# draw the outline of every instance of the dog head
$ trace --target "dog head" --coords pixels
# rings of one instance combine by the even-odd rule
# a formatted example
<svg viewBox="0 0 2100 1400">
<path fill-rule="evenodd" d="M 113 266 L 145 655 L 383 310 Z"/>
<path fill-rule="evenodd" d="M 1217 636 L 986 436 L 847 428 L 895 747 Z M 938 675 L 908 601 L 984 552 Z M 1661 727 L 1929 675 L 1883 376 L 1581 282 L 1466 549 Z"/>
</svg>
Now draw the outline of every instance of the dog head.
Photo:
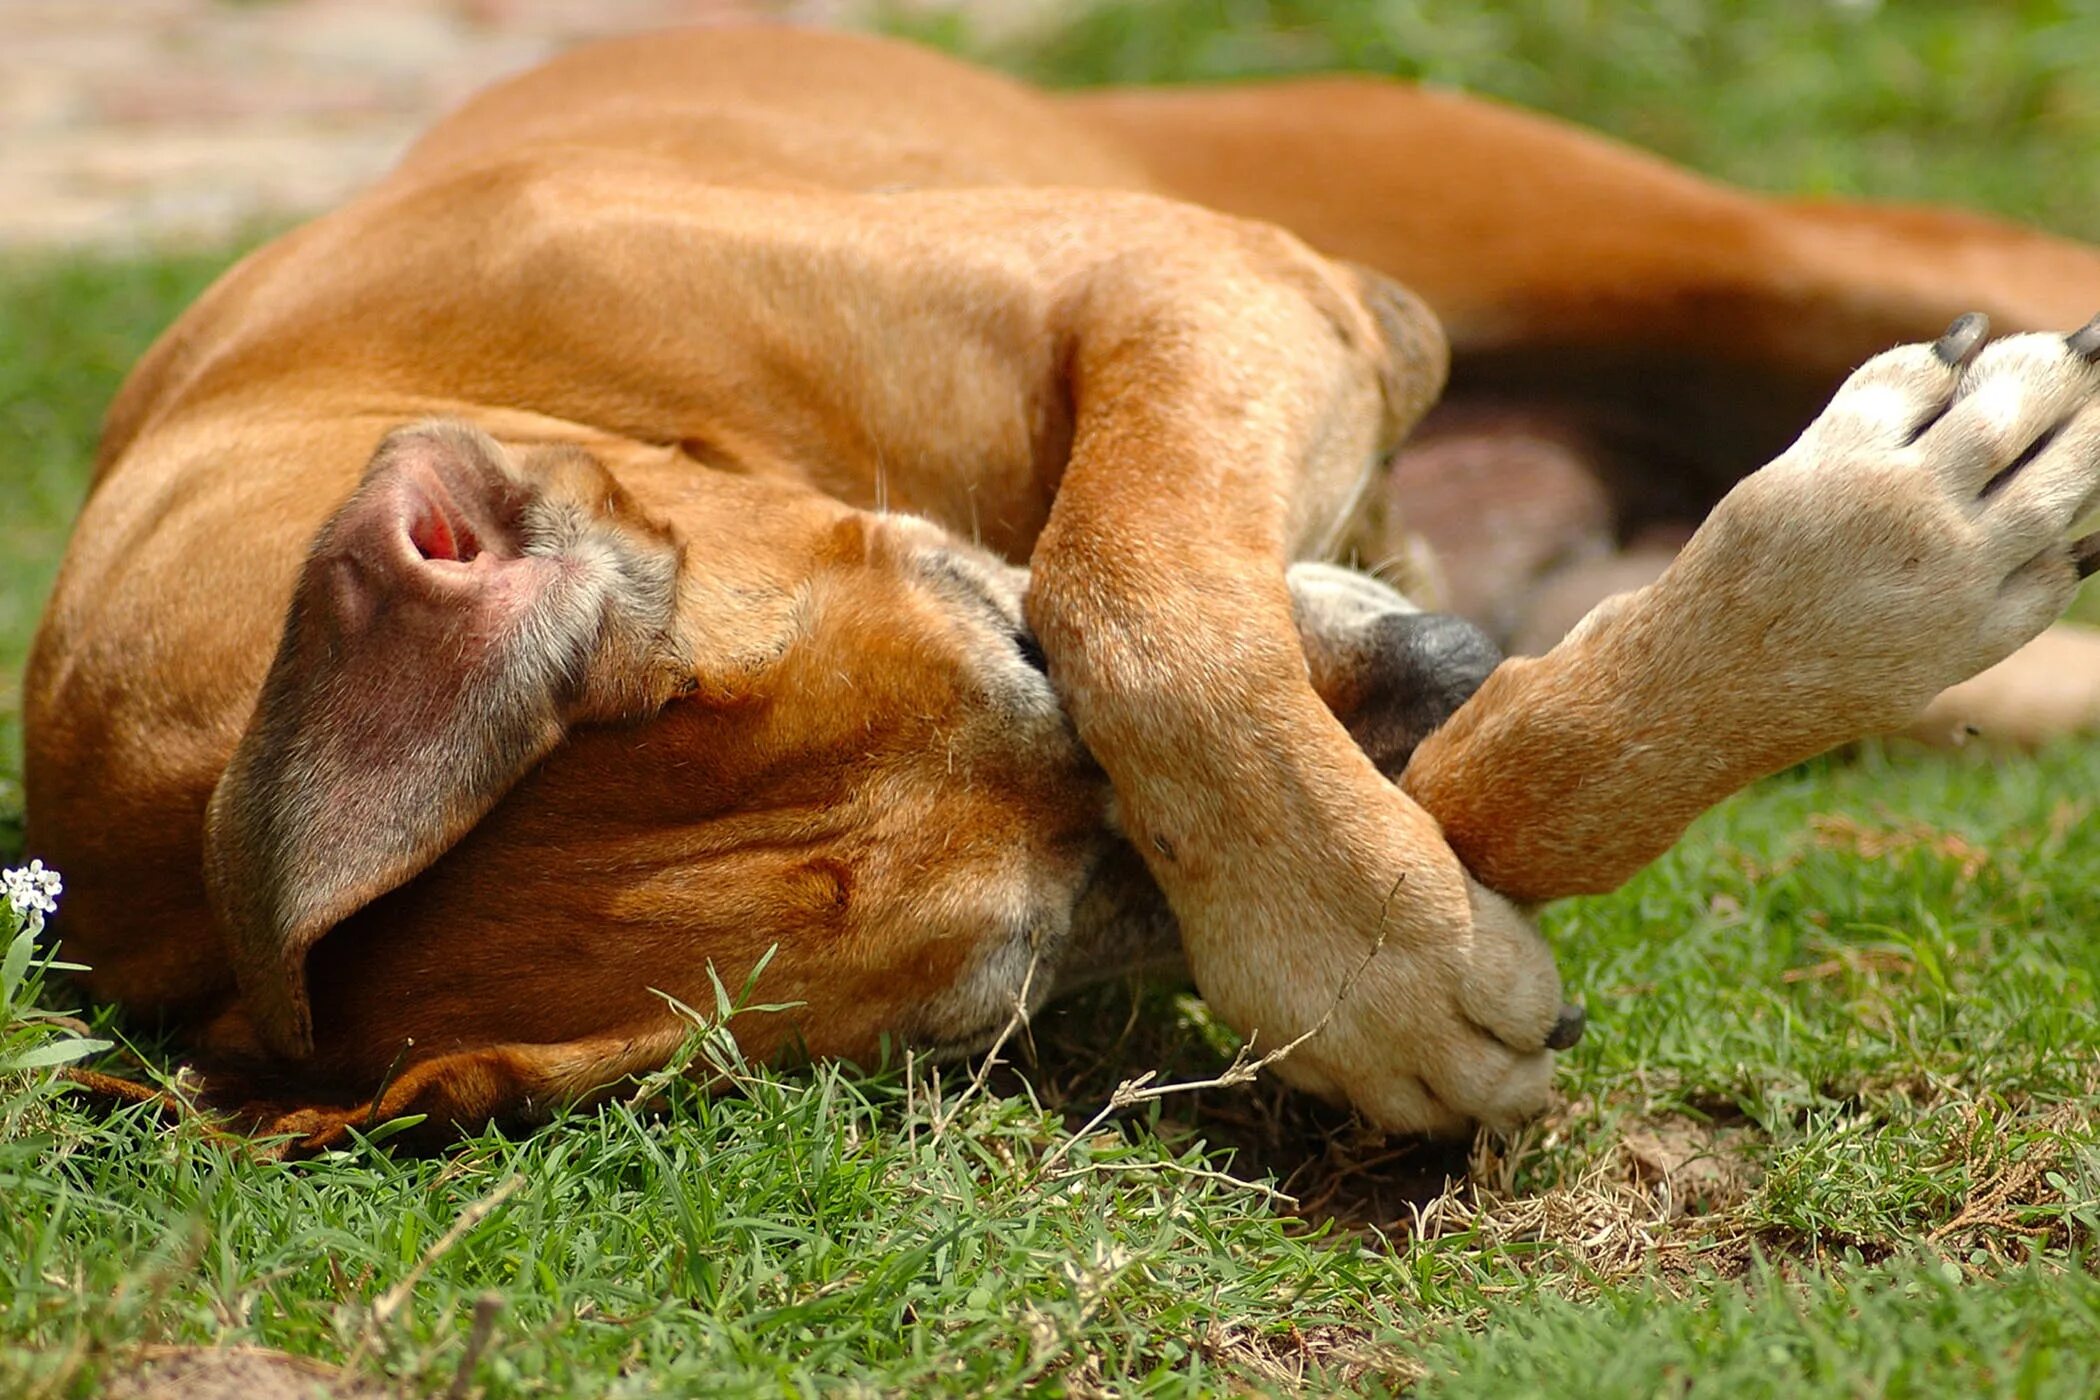
<svg viewBox="0 0 2100 1400">
<path fill-rule="evenodd" d="M 435 422 L 394 432 L 311 547 L 255 711 L 211 799 L 206 826 L 207 877 L 255 1035 L 277 1057 L 311 1056 L 317 1019 L 356 1019 L 382 1059 L 404 1038 L 564 1041 L 602 1033 L 660 1010 L 650 990 L 693 998 L 714 978 L 733 986 L 772 952 L 762 992 L 824 1007 L 794 1028 L 813 1053 L 863 1054 L 885 1030 L 960 1044 L 985 1012 L 942 1002 L 992 950 L 1171 942 L 1172 919 L 1114 833 L 1109 787 L 1072 732 L 1020 613 L 1028 574 L 915 517 L 860 512 L 813 494 L 706 472 L 624 483 L 571 447 L 511 451 L 466 425 Z M 1389 771 L 1493 666 L 1477 634 L 1431 618 L 1414 625 L 1396 594 L 1339 571 L 1298 569 L 1292 579 L 1315 682 Z"/>
<path fill-rule="evenodd" d="M 772 945 L 822 951 L 828 977 L 895 968 L 898 942 L 911 943 L 930 983 L 950 975 L 991 926 L 1031 927 L 1066 910 L 1104 832 L 1106 788 L 1063 718 L 1018 612 L 1025 575 L 915 519 L 856 512 L 811 495 L 710 481 L 704 510 L 647 511 L 591 457 L 570 448 L 511 453 L 474 428 L 441 422 L 394 432 L 311 548 L 255 711 L 209 804 L 207 877 L 252 1024 L 269 1050 L 299 1058 L 314 1045 L 306 962 L 320 940 L 391 893 L 383 936 L 423 940 L 430 976 L 402 995 L 430 999 L 468 978 L 476 953 L 528 978 L 534 959 L 516 945 L 526 925 L 560 927 L 562 938 L 661 941 L 668 986 L 689 985 L 674 969 L 697 949 L 732 980 Z M 846 999 L 875 1013 L 913 990 L 868 988 Z M 443 856 L 442 890 L 403 890 Z M 529 790 L 490 814 L 530 774 Z"/>
</svg>

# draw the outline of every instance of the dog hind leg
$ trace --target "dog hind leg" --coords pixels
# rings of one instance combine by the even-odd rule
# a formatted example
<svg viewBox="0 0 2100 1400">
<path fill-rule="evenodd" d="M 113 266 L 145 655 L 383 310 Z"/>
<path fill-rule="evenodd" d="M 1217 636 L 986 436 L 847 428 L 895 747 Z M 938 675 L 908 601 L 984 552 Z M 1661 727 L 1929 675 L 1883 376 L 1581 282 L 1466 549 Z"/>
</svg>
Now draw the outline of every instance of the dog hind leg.
<svg viewBox="0 0 2100 1400">
<path fill-rule="evenodd" d="M 1888 344 L 1931 336 L 1955 314 L 1978 307 L 2007 331 L 2074 324 L 2100 306 L 2100 251 L 1971 213 L 1910 206 L 1776 199 L 1729 187 L 1577 126 L 1489 101 L 1371 77 L 1330 77 L 1232 88 L 1112 89 L 1060 97 L 1068 113 L 1137 157 L 1165 191 L 1219 210 L 1279 223 L 1323 252 L 1371 266 L 1422 296 L 1443 322 L 1458 361 L 1490 351 L 1648 348 L 1795 373 L 1819 403 L 1846 371 Z"/>
</svg>

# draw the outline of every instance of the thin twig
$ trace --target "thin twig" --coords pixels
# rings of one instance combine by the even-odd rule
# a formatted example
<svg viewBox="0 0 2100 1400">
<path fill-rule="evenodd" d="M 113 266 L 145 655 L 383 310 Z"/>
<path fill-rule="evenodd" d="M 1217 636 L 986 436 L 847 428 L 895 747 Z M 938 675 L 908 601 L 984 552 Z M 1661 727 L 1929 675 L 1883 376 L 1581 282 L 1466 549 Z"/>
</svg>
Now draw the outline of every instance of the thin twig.
<svg viewBox="0 0 2100 1400">
<path fill-rule="evenodd" d="M 999 1055 L 1014 1034 L 1029 1022 L 1029 1000 L 1040 963 L 1040 950 L 1032 949 L 1020 988 L 1013 998 L 1013 1013 L 984 1056 L 972 1078 L 955 1100 L 945 1116 L 935 1121 L 932 1127 L 930 1142 L 938 1144 L 947 1129 L 951 1127 L 973 1095 L 982 1092 L 998 1061 Z"/>
<path fill-rule="evenodd" d="M 1298 1198 L 1280 1189 L 1213 1169 L 1194 1167 L 1178 1162 L 1147 1161 L 1096 1161 L 1072 1165 L 1067 1173 L 1091 1172 L 1158 1171 L 1178 1176 L 1214 1181 L 1224 1185 L 1256 1193 L 1295 1209 L 1301 1204 Z"/>
<path fill-rule="evenodd" d="M 415 1043 L 413 1037 L 404 1037 L 403 1042 L 375 1089 L 367 1111 L 365 1127 L 367 1131 L 377 1125 L 381 1104 L 387 1091 L 389 1090 Z"/>
<path fill-rule="evenodd" d="M 396 1314 L 409 1300 L 413 1290 L 430 1267 L 455 1246 L 493 1211 L 526 1183 L 523 1174 L 513 1174 L 480 1199 L 467 1206 L 448 1229 L 423 1255 L 401 1280 L 378 1299 L 371 1308 L 367 1332 L 344 1364 L 346 1370 L 352 1370 Z"/>
<path fill-rule="evenodd" d="M 372 1310 L 373 1321 L 383 1327 L 406 1302 L 413 1289 L 428 1269 L 525 1183 L 523 1174 L 513 1174 L 490 1192 L 464 1209 L 444 1235 L 430 1247 L 403 1279 L 381 1297 Z"/>
<path fill-rule="evenodd" d="M 463 1400 L 468 1393 L 476 1366 L 493 1333 L 495 1322 L 504 1305 L 502 1295 L 492 1292 L 483 1292 L 476 1300 L 472 1324 L 466 1348 L 452 1383 L 447 1392 L 447 1400 Z"/>
<path fill-rule="evenodd" d="M 904 1063 L 903 1070 L 905 1097 L 905 1121 L 908 1147 L 916 1158 L 918 1117 L 915 1111 L 916 1083 L 916 1062 L 914 1048 L 908 1045 L 904 1049 Z"/>
<path fill-rule="evenodd" d="M 1259 1031 L 1252 1033 L 1225 1069 L 1213 1078 L 1154 1085 L 1157 1071 L 1147 1071 L 1118 1085 L 1107 1103 L 1077 1132 L 1064 1139 L 1037 1167 L 1037 1178 L 1045 1177 L 1062 1162 L 1076 1144 L 1088 1137 L 1112 1114 L 1135 1105 L 1181 1093 L 1234 1086 L 1252 1081 L 1264 1070 L 1284 1059 L 1329 1026 L 1361 975 L 1386 945 L 1390 904 L 1407 876 L 1402 870 L 1382 902 L 1376 936 L 1364 958 L 1342 979 L 1326 1011 L 1311 1027 L 1283 1045 L 1257 1059 L 1250 1059 Z"/>
</svg>

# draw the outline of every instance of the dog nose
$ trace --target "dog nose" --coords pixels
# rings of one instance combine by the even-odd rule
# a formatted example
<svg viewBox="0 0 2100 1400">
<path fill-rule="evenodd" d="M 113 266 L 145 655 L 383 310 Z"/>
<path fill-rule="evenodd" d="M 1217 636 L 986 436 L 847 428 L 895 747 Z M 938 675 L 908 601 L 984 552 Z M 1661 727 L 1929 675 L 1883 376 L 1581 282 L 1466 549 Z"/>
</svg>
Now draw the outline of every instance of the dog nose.
<svg viewBox="0 0 2100 1400">
<path fill-rule="evenodd" d="M 1563 1007 L 1553 1027 L 1545 1041 L 1546 1048 L 1561 1051 L 1571 1048 L 1581 1040 L 1586 1028 L 1586 1010 L 1580 1005 L 1568 1002 Z"/>
<path fill-rule="evenodd" d="M 1484 683 L 1503 658 L 1486 633 L 1470 622 L 1449 614 L 1396 612 L 1376 619 L 1368 628 L 1366 645 L 1356 658 L 1356 696 L 1353 710 L 1342 717 L 1352 736 L 1383 773 L 1397 779 L 1418 744 L 1453 715 Z"/>
</svg>

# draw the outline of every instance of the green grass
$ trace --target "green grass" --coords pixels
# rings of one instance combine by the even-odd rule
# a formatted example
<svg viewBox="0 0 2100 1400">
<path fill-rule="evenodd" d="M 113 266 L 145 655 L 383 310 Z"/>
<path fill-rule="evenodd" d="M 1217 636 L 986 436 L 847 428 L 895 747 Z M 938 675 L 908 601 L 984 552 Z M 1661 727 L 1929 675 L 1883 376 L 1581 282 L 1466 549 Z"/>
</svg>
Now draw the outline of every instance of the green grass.
<svg viewBox="0 0 2100 1400">
<path fill-rule="evenodd" d="M 169 1344 L 265 1345 L 437 1393 L 459 1372 L 479 1300 L 501 1301 L 469 1380 L 489 1395 L 1332 1392 L 1444 1394 L 2089 1396 L 2100 1391 L 2100 1285 L 2091 1266 L 2100 1217 L 2100 820 L 2100 742 L 2021 759 L 1879 751 L 1804 766 L 1728 804 L 1625 891 L 1553 909 L 1546 922 L 1594 1030 L 1563 1062 L 1555 1112 L 1518 1136 L 1459 1150 L 1382 1142 L 1266 1083 L 1178 1094 L 1126 1112 L 1070 1146 L 1122 1077 L 1149 1068 L 1201 1080 L 1228 1062 L 1230 1041 L 1187 997 L 1114 988 L 1040 1018 L 1033 1064 L 970 1093 L 966 1073 L 735 1070 L 740 1090 L 717 1098 L 661 1083 L 662 1112 L 611 1105 L 521 1136 L 491 1131 L 424 1158 L 372 1141 L 306 1164 L 274 1163 L 195 1124 L 70 1096 L 45 1075 L 0 1079 L 0 1394 L 75 1393 Z M 1037 75 L 1175 77 L 1356 61 L 1544 102 L 1730 175 L 1776 186 L 1936 194 L 2094 234 L 2093 17 L 2057 7 L 1764 5 L 1738 26 L 1725 5 L 1210 4 L 1157 0 L 1003 56 Z M 0 279 L 0 823 L 19 812 L 15 679 L 90 456 L 96 419 L 125 366 L 222 260 L 10 265 Z M 1276 35 L 1227 29 L 1225 15 L 1269 21 Z"/>
<path fill-rule="evenodd" d="M 229 261 L 226 254 L 138 261 L 0 259 L 0 859 L 10 858 L 20 849 L 20 703 L 22 670 L 38 615 L 64 548 L 67 527 L 83 496 L 102 412 L 128 369 L 163 327 Z"/>
<path fill-rule="evenodd" d="M 1069 1389 L 1404 1388 L 1425 1393 L 1918 1393 L 2088 1395 L 2100 1384 L 2100 1286 L 2086 1266 L 2100 1212 L 2100 1025 L 2089 1011 L 2100 968 L 2100 825 L 2089 820 L 2100 750 L 2088 745 L 2017 765 L 1970 758 L 1812 765 L 1732 804 L 1623 894 L 1561 909 L 1550 922 L 1570 980 L 1590 1000 L 1596 1029 L 1565 1061 L 1560 1108 L 1517 1138 L 1476 1148 L 1471 1181 L 1444 1187 L 1463 1155 L 1380 1143 L 1267 1087 L 1170 1098 L 1050 1160 L 1123 1072 L 1158 1063 L 1194 1078 L 1224 1063 L 1215 1031 L 1185 999 L 1114 992 L 1043 1019 L 1031 1098 L 1009 1079 L 961 1104 L 960 1076 L 741 1073 L 742 1092 L 715 1099 L 675 1086 L 661 1115 L 607 1107 L 522 1137 L 488 1132 L 434 1158 L 395 1157 L 382 1143 L 286 1166 L 181 1125 L 18 1088 L 0 1131 L 1 1393 L 126 1362 L 148 1342 L 260 1342 L 442 1387 L 455 1372 L 475 1300 L 493 1292 L 504 1304 L 478 1379 L 493 1394 L 710 1393 L 865 1387 L 881 1394 Z M 520 1184 L 428 1272 L 384 1326 L 372 1314 L 460 1216 L 516 1178 Z M 1296 1205 L 1220 1177 L 1268 1179 Z"/>
</svg>

